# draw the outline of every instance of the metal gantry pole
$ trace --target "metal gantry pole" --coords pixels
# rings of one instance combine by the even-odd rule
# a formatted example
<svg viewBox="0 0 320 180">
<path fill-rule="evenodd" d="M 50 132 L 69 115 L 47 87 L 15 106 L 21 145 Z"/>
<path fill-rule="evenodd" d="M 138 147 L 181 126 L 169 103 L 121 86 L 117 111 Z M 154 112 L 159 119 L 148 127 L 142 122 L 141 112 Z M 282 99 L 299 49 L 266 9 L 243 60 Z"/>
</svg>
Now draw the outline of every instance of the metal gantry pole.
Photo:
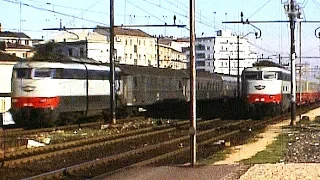
<svg viewBox="0 0 320 180">
<path fill-rule="evenodd" d="M 302 57 L 301 42 L 301 38 L 302 40 L 301 33 L 302 29 L 300 28 L 302 28 L 301 23 L 301 21 L 299 21 L 299 68 L 300 66 L 299 71 L 299 104 L 301 104 L 302 100 L 302 62 L 301 55 Z M 301 120 L 302 116 L 301 117 L 301 113 L 299 113 L 299 120 Z"/>
<path fill-rule="evenodd" d="M 115 70 L 114 51 L 114 38 L 115 34 L 114 29 L 114 0 L 110 0 L 110 78 L 110 96 L 111 116 L 112 124 L 116 124 L 116 112 L 115 114 L 116 108 L 115 88 Z"/>
<path fill-rule="evenodd" d="M 294 0 L 290 0 L 290 6 L 289 4 L 290 11 L 289 15 L 290 25 L 290 34 L 291 38 L 290 42 L 291 46 L 290 50 L 291 68 L 291 118 L 290 125 L 294 125 L 296 110 L 296 91 L 295 72 L 295 58 L 296 60 L 295 54 L 296 56 L 295 49 L 295 41 L 294 37 L 295 23 L 295 19 L 296 15 L 295 14 L 296 10 L 295 8 L 295 4 Z"/>
<path fill-rule="evenodd" d="M 240 37 L 238 34 L 237 39 L 237 96 L 239 99 L 240 95 Z"/>
<path fill-rule="evenodd" d="M 190 94 L 190 123 L 190 139 L 191 143 L 190 144 L 191 162 L 191 166 L 194 167 L 196 163 L 196 87 L 196 79 L 195 58 L 195 0 L 189 0 L 190 4 L 190 33 Z"/>
</svg>

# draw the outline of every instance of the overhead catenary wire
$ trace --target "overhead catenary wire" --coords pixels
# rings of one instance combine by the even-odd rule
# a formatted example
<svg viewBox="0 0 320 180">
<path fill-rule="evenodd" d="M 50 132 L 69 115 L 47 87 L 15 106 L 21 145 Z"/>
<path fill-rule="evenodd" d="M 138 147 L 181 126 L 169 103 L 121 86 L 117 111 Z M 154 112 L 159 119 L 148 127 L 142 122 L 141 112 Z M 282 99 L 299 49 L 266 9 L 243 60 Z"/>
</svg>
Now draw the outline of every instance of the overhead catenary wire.
<svg viewBox="0 0 320 180">
<path fill-rule="evenodd" d="M 151 2 L 148 0 L 143 0 L 146 2 L 152 5 L 163 9 L 173 13 L 180 16 L 185 18 L 189 18 L 188 16 L 179 12 L 177 12 L 169 8 L 163 7 L 153 2 Z M 197 20 L 195 20 L 199 23 L 205 25 L 209 27 L 213 27 L 213 26 L 212 24 Z"/>
<path fill-rule="evenodd" d="M 103 23 L 87 19 L 79 17 L 77 17 L 73 15 L 68 14 L 55 11 L 39 7 L 24 3 L 21 2 L 21 5 L 32 8 L 39 10 L 44 11 L 55 13 L 61 15 L 69 17 L 74 17 L 75 19 L 79 19 L 85 21 L 94 23 L 98 24 L 105 25 L 107 26 L 108 24 Z M 1 0 L 3 1 L 16 4 L 19 4 L 19 2 L 17 2 L 9 0 Z"/>
<path fill-rule="evenodd" d="M 263 9 L 267 4 L 271 2 L 271 0 L 269 0 L 259 8 L 251 15 L 247 18 L 249 19 L 254 16 L 254 15 L 260 11 L 262 10 L 260 9 Z"/>
</svg>

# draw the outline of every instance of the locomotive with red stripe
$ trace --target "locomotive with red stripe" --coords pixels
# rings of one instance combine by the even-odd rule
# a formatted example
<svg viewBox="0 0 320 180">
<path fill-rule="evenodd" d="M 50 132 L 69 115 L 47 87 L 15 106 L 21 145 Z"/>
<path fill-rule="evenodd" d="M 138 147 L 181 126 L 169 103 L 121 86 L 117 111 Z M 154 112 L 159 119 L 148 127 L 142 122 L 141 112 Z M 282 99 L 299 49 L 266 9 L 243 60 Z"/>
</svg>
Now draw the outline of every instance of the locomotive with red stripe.
<svg viewBox="0 0 320 180">
<path fill-rule="evenodd" d="M 19 126 L 33 126 L 40 125 L 65 124 L 69 122 L 57 122 L 58 120 L 63 121 L 68 121 L 67 115 L 72 113 L 73 119 L 78 116 L 101 114 L 103 110 L 110 108 L 110 87 L 109 78 L 110 72 L 109 67 L 101 64 L 95 64 L 78 59 L 73 59 L 73 62 L 69 62 L 27 61 L 19 62 L 14 66 L 12 76 L 12 106 L 11 110 L 15 121 Z M 120 86 L 119 72 L 119 68 L 116 68 L 116 84 Z M 118 86 L 116 94 L 121 95 L 120 89 Z M 64 116 L 66 118 L 60 118 Z"/>
<path fill-rule="evenodd" d="M 286 69 L 282 67 L 257 66 L 244 69 L 242 76 L 242 90 L 243 96 L 247 102 L 249 106 L 249 110 L 251 115 L 257 118 L 260 118 L 266 115 L 273 115 L 281 113 L 289 110 L 290 106 L 291 96 L 291 73 Z M 308 104 L 319 100 L 320 96 L 319 97 L 320 87 L 319 81 L 309 78 L 304 77 L 301 81 L 296 78 L 296 95 L 296 99 L 297 105 Z"/>
</svg>

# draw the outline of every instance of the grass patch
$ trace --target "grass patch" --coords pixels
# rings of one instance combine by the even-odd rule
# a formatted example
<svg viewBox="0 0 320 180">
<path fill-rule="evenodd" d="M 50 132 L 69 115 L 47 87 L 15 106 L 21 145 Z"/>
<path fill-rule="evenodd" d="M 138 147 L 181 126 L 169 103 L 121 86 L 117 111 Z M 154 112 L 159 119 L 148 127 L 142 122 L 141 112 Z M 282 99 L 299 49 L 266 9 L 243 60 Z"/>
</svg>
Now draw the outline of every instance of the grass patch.
<svg viewBox="0 0 320 180">
<path fill-rule="evenodd" d="M 203 165 L 212 164 L 218 161 L 224 160 L 227 156 L 227 154 L 231 154 L 232 153 L 230 148 L 227 148 L 227 149 L 220 151 L 211 156 L 208 157 L 204 159 L 201 159 L 198 163 L 200 164 L 198 165 Z"/>
<path fill-rule="evenodd" d="M 254 156 L 249 159 L 242 160 L 241 162 L 245 164 L 254 164 L 273 163 L 277 163 L 281 162 L 284 158 L 284 150 L 287 148 L 288 140 L 289 142 L 288 137 L 286 134 L 280 134 L 275 141 L 271 144 L 267 146 L 265 150 L 258 153 Z"/>
</svg>

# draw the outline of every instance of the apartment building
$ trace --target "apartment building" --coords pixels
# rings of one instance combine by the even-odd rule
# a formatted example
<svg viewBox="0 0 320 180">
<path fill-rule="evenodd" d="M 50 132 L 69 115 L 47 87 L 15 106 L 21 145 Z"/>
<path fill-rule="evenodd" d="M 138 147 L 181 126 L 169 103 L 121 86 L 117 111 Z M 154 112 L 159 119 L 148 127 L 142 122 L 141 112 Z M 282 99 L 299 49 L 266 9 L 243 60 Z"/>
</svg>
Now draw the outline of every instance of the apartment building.
<svg viewBox="0 0 320 180">
<path fill-rule="evenodd" d="M 238 65 L 239 67 L 239 74 L 241 74 L 244 68 L 248 67 L 252 67 L 255 62 L 257 62 L 257 54 L 252 51 L 250 44 L 247 37 L 239 36 L 234 35 L 231 30 L 221 30 L 217 31 L 217 35 L 215 39 L 214 50 L 214 72 L 225 74 L 238 75 Z"/>
</svg>

